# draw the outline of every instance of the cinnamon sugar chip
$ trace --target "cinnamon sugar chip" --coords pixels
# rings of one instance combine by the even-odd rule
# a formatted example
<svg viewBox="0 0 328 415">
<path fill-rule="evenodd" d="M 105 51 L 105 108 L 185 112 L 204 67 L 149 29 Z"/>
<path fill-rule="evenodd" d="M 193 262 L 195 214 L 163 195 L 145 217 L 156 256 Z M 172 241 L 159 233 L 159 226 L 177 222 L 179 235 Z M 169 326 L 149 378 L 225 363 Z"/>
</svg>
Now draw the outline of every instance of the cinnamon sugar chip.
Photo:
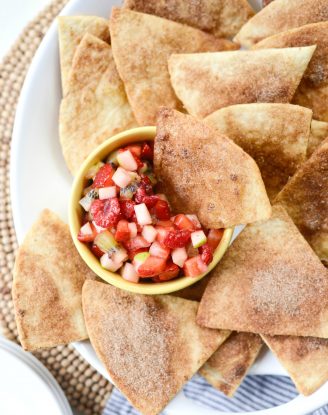
<svg viewBox="0 0 328 415">
<path fill-rule="evenodd" d="M 287 335 L 310 336 L 328 338 L 328 272 L 294 225 L 284 209 L 280 206 L 273 206 L 273 216 L 267 221 L 250 225 L 241 233 L 218 266 L 212 273 L 212 277 L 201 300 L 197 318 L 198 323 L 207 327 L 277 335 Z"/>
<path fill-rule="evenodd" d="M 145 296 L 132 294 L 103 283 L 93 281 L 83 286 L 83 309 L 88 333 L 92 344 L 98 356 L 105 366 L 115 384 L 126 396 L 135 407 L 145 415 L 154 415 L 159 413 L 181 388 L 186 381 L 190 378 L 228 336 L 229 332 L 201 328 L 197 325 L 195 320 L 198 303 L 170 296 Z"/>
<path fill-rule="evenodd" d="M 274 336 L 262 335 L 262 338 L 284 367 L 291 377 L 300 393 L 307 396 L 314 392 L 328 380 L 328 365 L 325 364 L 328 358 L 328 340 L 312 337 L 280 336 Z"/>
</svg>

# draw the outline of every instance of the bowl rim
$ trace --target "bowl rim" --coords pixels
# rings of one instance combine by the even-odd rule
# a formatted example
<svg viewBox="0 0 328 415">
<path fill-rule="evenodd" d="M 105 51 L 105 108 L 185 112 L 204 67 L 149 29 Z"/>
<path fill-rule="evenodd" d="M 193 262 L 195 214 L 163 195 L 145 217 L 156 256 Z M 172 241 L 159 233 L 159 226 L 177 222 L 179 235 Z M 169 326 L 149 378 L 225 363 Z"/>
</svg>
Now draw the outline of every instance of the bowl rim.
<svg viewBox="0 0 328 415">
<path fill-rule="evenodd" d="M 84 261 L 93 272 L 104 281 L 122 289 L 135 293 L 151 295 L 160 294 L 168 294 L 185 288 L 199 281 L 207 275 L 218 263 L 226 251 L 230 243 L 233 232 L 233 228 L 226 228 L 219 244 L 214 253 L 213 260 L 209 265 L 206 272 L 197 277 L 187 277 L 183 276 L 173 280 L 160 283 L 151 282 L 143 283 L 133 283 L 122 278 L 120 274 L 111 272 L 102 267 L 98 258 L 96 258 L 87 245 L 81 242 L 76 238 L 81 225 L 80 218 L 83 209 L 78 205 L 84 185 L 84 178 L 87 171 L 92 165 L 99 161 L 104 159 L 109 153 L 125 145 L 136 142 L 145 141 L 153 141 L 156 134 L 156 126 L 146 126 L 131 129 L 118 133 L 105 141 L 92 151 L 85 161 L 83 162 L 74 179 L 69 200 L 69 226 L 72 239 L 77 250 Z"/>
</svg>

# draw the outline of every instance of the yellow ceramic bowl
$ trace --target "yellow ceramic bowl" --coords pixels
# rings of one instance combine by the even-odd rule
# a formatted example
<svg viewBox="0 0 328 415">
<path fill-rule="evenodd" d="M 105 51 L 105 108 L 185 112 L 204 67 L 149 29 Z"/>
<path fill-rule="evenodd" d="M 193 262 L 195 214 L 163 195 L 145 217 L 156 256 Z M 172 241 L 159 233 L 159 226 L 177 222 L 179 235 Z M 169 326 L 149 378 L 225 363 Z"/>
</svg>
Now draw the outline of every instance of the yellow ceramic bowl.
<svg viewBox="0 0 328 415">
<path fill-rule="evenodd" d="M 79 241 L 77 237 L 81 224 L 82 209 L 79 203 L 85 184 L 85 175 L 92 165 L 104 159 L 113 151 L 130 143 L 148 140 L 154 140 L 156 132 L 156 127 L 140 127 L 120 133 L 112 137 L 103 143 L 91 153 L 82 165 L 75 178 L 72 189 L 69 204 L 69 219 L 70 231 L 75 245 L 82 258 L 91 269 L 101 278 L 107 282 L 119 288 L 136 293 L 153 295 L 170 293 L 184 288 L 193 284 L 203 278 L 209 272 L 213 269 L 220 260 L 228 247 L 234 230 L 230 228 L 225 230 L 219 245 L 215 251 L 213 260 L 209 266 L 207 272 L 197 277 L 182 277 L 169 281 L 161 283 L 133 283 L 123 279 L 119 274 L 108 271 L 102 267 L 99 260 L 91 251 L 87 245 Z"/>
</svg>

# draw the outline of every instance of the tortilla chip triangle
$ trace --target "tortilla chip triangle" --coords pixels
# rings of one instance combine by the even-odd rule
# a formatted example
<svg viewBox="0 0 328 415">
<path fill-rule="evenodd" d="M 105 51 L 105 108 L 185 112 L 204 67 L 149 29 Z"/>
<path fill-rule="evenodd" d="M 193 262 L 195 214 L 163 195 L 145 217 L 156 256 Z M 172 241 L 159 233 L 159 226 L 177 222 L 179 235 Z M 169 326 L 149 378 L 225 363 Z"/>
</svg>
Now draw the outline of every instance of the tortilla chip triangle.
<svg viewBox="0 0 328 415">
<path fill-rule="evenodd" d="M 203 121 L 213 127 L 220 133 L 229 137 L 257 162 L 270 200 L 274 198 L 305 159 L 309 139 L 312 111 L 303 107 L 287 104 L 243 104 L 223 108 L 206 117 Z"/>
<path fill-rule="evenodd" d="M 228 396 L 232 397 L 242 382 L 248 371 L 253 364 L 262 347 L 263 343 L 259 335 L 251 333 L 233 332 L 228 338 L 201 368 L 199 372 L 210 384 Z"/>
<path fill-rule="evenodd" d="M 142 0 L 124 0 L 124 7 L 141 12 L 155 15 L 181 23 L 189 25 L 219 37 L 233 37 L 247 20 L 254 15 L 254 12 L 246 0 L 219 0 L 214 2 L 211 0 L 203 0 L 197 1 L 197 5 L 187 0 L 174 0 L 166 1 L 150 0 L 146 1 Z"/>
<path fill-rule="evenodd" d="M 276 335 L 296 335 L 301 336 L 328 337 L 328 272 L 302 236 L 285 211 L 281 206 L 273 206 L 273 216 L 269 220 L 247 226 L 237 238 L 213 273 L 201 301 L 197 318 L 198 323 L 207 327 Z"/>
<path fill-rule="evenodd" d="M 88 268 L 80 257 L 74 246 L 68 227 L 55 214 L 48 210 L 44 210 L 41 214 L 28 233 L 18 251 L 14 269 L 13 288 L 12 292 L 16 319 L 20 342 L 25 350 L 34 350 L 39 348 L 55 346 L 85 339 L 87 335 L 82 310 L 81 296 L 82 286 L 86 278 L 95 278 L 93 272 Z"/>
<path fill-rule="evenodd" d="M 125 9 L 113 8 L 110 24 L 111 37 L 114 57 L 118 71 L 125 85 L 129 101 L 132 107 L 137 120 L 142 125 L 155 125 L 156 115 L 160 106 L 165 106 L 173 108 L 179 108 L 181 104 L 175 95 L 171 85 L 167 65 L 167 60 L 172 53 L 187 52 L 200 52 L 237 49 L 237 45 L 227 40 L 214 37 L 197 29 L 158 17 Z"/>
<path fill-rule="evenodd" d="M 296 225 L 312 247 L 321 260 L 328 264 L 328 137 L 323 142 L 306 162 L 300 168 L 284 188 L 277 196 L 276 201 L 284 206 Z"/>
<path fill-rule="evenodd" d="M 93 281 L 87 281 L 83 287 L 83 309 L 88 333 L 92 344 L 98 356 L 105 366 L 114 383 L 126 396 L 134 407 L 146 415 L 156 415 L 162 410 L 181 388 L 186 381 L 193 375 L 227 337 L 227 333 L 202 328 L 197 325 L 195 320 L 198 303 L 171 296 L 146 296 L 132 294 L 109 285 Z"/>
<path fill-rule="evenodd" d="M 328 366 L 326 363 L 328 359 L 328 340 L 311 337 L 281 336 L 268 336 L 262 335 L 263 339 L 270 349 L 287 371 L 300 393 L 306 396 L 314 392 L 328 380 Z"/>
<path fill-rule="evenodd" d="M 202 122 L 192 117 L 170 109 L 162 108 L 159 113 L 154 148 L 154 164 L 155 172 L 164 193 L 170 196 L 170 202 L 174 211 L 197 214 L 200 221 L 207 228 L 224 228 L 268 218 L 271 213 L 271 208 L 258 167 L 252 158 L 230 140 Z"/>
<path fill-rule="evenodd" d="M 108 20 L 95 16 L 59 16 L 57 20 L 58 22 L 58 30 L 60 54 L 61 75 L 63 95 L 66 95 L 67 89 L 67 83 L 75 51 L 80 42 L 85 34 L 89 33 L 107 42 L 110 40 Z"/>
<path fill-rule="evenodd" d="M 234 39 L 237 42 L 246 47 L 250 47 L 265 38 L 284 31 L 312 23 L 328 20 L 328 10 L 326 0 L 275 0 L 250 19 L 241 29 Z"/>
<path fill-rule="evenodd" d="M 324 139 L 328 137 L 328 123 L 326 122 L 319 121 L 315 120 L 312 120 L 311 125 L 311 129 L 309 138 L 309 142 L 307 152 L 307 157 L 310 157 L 316 149 L 322 143 Z"/>
<path fill-rule="evenodd" d="M 291 101 L 315 49 L 315 46 L 300 48 L 271 49 L 251 51 L 236 51 L 200 54 L 173 54 L 169 60 L 169 69 L 172 85 L 178 97 L 183 103 L 188 112 L 192 115 L 202 118 L 223 107 L 239 104 L 259 102 L 276 103 L 287 103 Z"/>
<path fill-rule="evenodd" d="M 133 127 L 137 125 L 130 106 L 127 100 L 123 84 L 117 72 L 111 50 L 111 46 L 90 34 L 86 34 L 77 49 L 74 58 L 67 86 L 68 92 L 61 102 L 59 123 L 60 139 L 65 160 L 70 171 L 75 174 L 83 161 L 93 149 L 116 133 Z"/>
<path fill-rule="evenodd" d="M 302 80 L 297 90 L 293 99 L 293 103 L 312 109 L 314 118 L 323 121 L 328 121 L 328 89 L 327 85 L 328 75 L 328 22 L 321 22 L 319 23 L 311 24 L 285 32 L 273 36 L 262 41 L 255 45 L 255 49 L 272 48 L 297 47 L 316 45 L 316 49 Z"/>
</svg>

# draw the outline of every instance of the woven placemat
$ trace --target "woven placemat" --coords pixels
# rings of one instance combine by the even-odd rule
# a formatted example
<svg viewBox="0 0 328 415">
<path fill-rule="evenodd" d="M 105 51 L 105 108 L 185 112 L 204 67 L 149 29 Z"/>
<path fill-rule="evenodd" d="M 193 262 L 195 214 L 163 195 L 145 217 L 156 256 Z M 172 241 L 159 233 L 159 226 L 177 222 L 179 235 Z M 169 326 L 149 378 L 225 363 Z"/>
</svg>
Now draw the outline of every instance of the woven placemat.
<svg viewBox="0 0 328 415">
<path fill-rule="evenodd" d="M 17 244 L 12 218 L 9 184 L 9 167 L 11 140 L 12 131 L 16 107 L 21 88 L 27 71 L 34 54 L 49 26 L 68 0 L 57 0 L 49 6 L 27 26 L 0 65 L 0 330 L 9 339 L 17 342 L 18 340 L 11 296 L 12 272 Z M 34 353 L 52 373 L 64 391 L 72 406 L 86 415 L 100 415 L 112 388 L 111 384 L 99 374 L 76 352 L 72 346 L 62 346 Z"/>
</svg>

